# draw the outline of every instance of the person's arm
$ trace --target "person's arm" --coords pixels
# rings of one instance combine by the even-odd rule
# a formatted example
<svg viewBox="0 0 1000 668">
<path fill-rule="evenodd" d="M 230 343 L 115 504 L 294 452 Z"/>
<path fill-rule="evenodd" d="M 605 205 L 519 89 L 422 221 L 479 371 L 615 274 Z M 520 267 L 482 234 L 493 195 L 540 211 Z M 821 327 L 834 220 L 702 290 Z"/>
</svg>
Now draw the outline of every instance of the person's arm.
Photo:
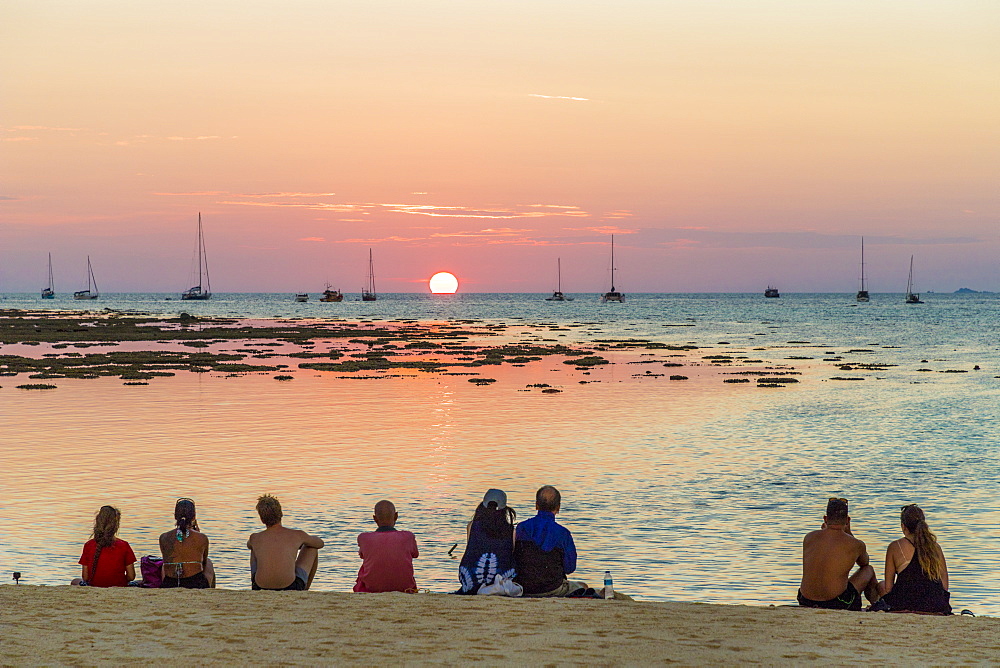
<svg viewBox="0 0 1000 668">
<path fill-rule="evenodd" d="M 81 565 L 81 578 L 84 582 L 88 582 L 89 574 L 89 569 L 87 565 Z"/>
<path fill-rule="evenodd" d="M 412 558 L 419 558 L 419 553 L 415 537 L 411 532 L 411 554 Z"/>
<path fill-rule="evenodd" d="M 870 558 L 867 552 L 866 546 L 863 541 L 858 541 L 860 545 L 860 553 L 856 560 L 857 565 L 860 567 L 864 567 L 870 565 Z"/>
<path fill-rule="evenodd" d="M 884 572 L 884 580 L 882 588 L 882 595 L 887 594 L 893 587 L 896 574 L 896 566 L 893 549 L 894 543 L 890 543 L 886 552 Z"/>
<path fill-rule="evenodd" d="M 205 540 L 205 548 L 202 560 L 203 570 L 208 567 L 209 557 L 209 548 L 210 542 L 206 535 Z"/>
<path fill-rule="evenodd" d="M 947 566 L 943 552 L 938 545 L 939 554 L 941 559 L 942 567 L 942 577 L 941 581 L 945 591 L 949 591 L 949 578 Z"/>
<path fill-rule="evenodd" d="M 470 520 L 467 525 L 467 543 L 471 536 L 471 529 L 473 522 Z"/>
<path fill-rule="evenodd" d="M 135 568 L 134 563 L 126 564 L 125 572 L 127 577 L 127 581 L 132 582 L 135 578 Z"/>
<path fill-rule="evenodd" d="M 577 566 L 577 554 L 574 541 L 571 534 L 567 530 L 567 536 L 563 548 L 563 561 L 564 573 L 568 575 L 574 572 Z"/>
<path fill-rule="evenodd" d="M 318 537 L 309 534 L 303 531 L 303 539 L 302 546 L 309 547 L 317 549 L 322 549 L 325 544 L 323 540 Z"/>
</svg>

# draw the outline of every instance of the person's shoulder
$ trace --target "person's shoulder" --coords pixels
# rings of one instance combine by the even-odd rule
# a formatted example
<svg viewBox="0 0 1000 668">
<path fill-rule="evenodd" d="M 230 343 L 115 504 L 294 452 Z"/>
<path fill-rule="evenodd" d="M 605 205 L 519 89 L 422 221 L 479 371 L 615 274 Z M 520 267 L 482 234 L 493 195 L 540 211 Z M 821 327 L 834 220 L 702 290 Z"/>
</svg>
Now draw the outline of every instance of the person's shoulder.
<svg viewBox="0 0 1000 668">
<path fill-rule="evenodd" d="M 113 545 L 120 548 L 130 548 L 130 544 L 126 541 L 120 538 L 115 538 Z"/>
</svg>

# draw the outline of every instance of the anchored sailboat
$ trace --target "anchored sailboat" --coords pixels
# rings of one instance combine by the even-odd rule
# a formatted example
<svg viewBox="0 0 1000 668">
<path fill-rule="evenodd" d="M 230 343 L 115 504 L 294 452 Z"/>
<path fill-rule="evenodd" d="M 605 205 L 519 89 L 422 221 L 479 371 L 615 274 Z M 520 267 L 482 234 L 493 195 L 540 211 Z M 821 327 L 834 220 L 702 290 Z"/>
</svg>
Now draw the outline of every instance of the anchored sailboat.
<svg viewBox="0 0 1000 668">
<path fill-rule="evenodd" d="M 369 250 L 369 267 L 366 287 L 362 289 L 362 301 L 377 301 L 377 296 L 375 288 L 375 281 L 371 247 Z"/>
<path fill-rule="evenodd" d="M 573 301 L 573 298 L 569 297 L 565 297 L 564 293 L 561 290 L 561 258 L 557 258 L 557 290 L 553 292 L 551 297 L 546 298 L 546 301 Z"/>
<path fill-rule="evenodd" d="M 867 287 L 867 283 L 865 271 L 864 252 L 864 242 L 862 236 L 861 241 L 861 253 L 860 276 L 860 288 L 856 295 L 856 302 L 869 302 L 870 300 L 869 293 Z"/>
<path fill-rule="evenodd" d="M 920 300 L 920 294 L 912 292 L 913 284 L 913 256 L 911 255 L 905 303 L 910 304 L 923 304 L 924 302 Z"/>
<path fill-rule="evenodd" d="M 614 259 L 614 235 L 611 235 L 611 287 L 610 291 L 603 294 L 601 300 L 603 302 L 624 302 L 624 295 L 616 290 L 614 283 L 615 262 Z"/>
<path fill-rule="evenodd" d="M 208 267 L 203 232 L 201 216 L 199 211 L 198 219 L 197 259 L 198 263 L 198 284 L 182 293 L 181 300 L 208 300 L 212 297 Z"/>
<path fill-rule="evenodd" d="M 54 288 L 52 267 L 51 258 L 51 252 L 48 255 L 48 286 L 41 291 L 41 298 L 46 299 L 54 299 Z"/>
<path fill-rule="evenodd" d="M 87 261 L 88 285 L 86 290 L 78 291 L 74 292 L 74 299 L 79 300 L 92 300 L 100 298 L 99 292 L 92 268 L 90 259 L 88 254 Z"/>
</svg>

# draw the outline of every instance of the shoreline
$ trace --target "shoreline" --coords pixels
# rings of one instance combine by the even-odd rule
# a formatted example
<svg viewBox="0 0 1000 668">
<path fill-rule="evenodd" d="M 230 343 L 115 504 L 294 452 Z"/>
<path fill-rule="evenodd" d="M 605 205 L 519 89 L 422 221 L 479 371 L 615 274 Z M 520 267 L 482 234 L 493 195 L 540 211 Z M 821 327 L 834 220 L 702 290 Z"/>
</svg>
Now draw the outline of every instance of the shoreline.
<svg viewBox="0 0 1000 668">
<path fill-rule="evenodd" d="M 789 607 L 761 607 L 699 603 L 466 597 L 437 594 L 361 594 L 330 592 L 259 592 L 231 590 L 182 590 L 100 589 L 63 586 L 5 585 L 0 588 L 0 622 L 5 628 L 0 663 L 24 665 L 155 663 L 159 665 L 250 664 L 314 665 L 321 664 L 581 664 L 632 665 L 670 662 L 690 665 L 746 663 L 835 665 L 891 664 L 904 657 L 922 664 L 945 665 L 1000 662 L 1000 618 L 840 612 Z"/>
</svg>

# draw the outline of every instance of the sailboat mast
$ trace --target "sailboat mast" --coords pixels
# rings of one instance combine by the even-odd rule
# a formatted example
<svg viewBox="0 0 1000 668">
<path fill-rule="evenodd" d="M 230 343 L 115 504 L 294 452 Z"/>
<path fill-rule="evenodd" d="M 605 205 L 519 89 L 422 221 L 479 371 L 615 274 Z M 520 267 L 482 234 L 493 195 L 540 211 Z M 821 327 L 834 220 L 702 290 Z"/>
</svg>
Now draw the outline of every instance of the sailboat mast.
<svg viewBox="0 0 1000 668">
<path fill-rule="evenodd" d="M 369 270 L 370 290 L 373 295 L 375 294 L 375 279 L 373 265 L 372 253 L 372 249 L 370 247 L 369 252 Z"/>
<path fill-rule="evenodd" d="M 614 253 L 614 236 L 612 233 L 611 238 L 611 292 L 615 292 L 614 277 L 615 268 Z"/>
<path fill-rule="evenodd" d="M 861 257 L 860 280 L 860 290 L 865 292 L 866 288 L 865 272 L 864 249 L 864 242 L 862 236 L 861 241 Z"/>
<path fill-rule="evenodd" d="M 201 215 L 199 211 L 198 220 L 198 272 L 199 270 L 198 285 L 200 289 L 202 285 L 202 249 L 203 243 Z"/>
<path fill-rule="evenodd" d="M 51 253 L 48 253 L 48 290 L 54 290 L 54 285 L 52 268 L 51 257 Z"/>
</svg>

